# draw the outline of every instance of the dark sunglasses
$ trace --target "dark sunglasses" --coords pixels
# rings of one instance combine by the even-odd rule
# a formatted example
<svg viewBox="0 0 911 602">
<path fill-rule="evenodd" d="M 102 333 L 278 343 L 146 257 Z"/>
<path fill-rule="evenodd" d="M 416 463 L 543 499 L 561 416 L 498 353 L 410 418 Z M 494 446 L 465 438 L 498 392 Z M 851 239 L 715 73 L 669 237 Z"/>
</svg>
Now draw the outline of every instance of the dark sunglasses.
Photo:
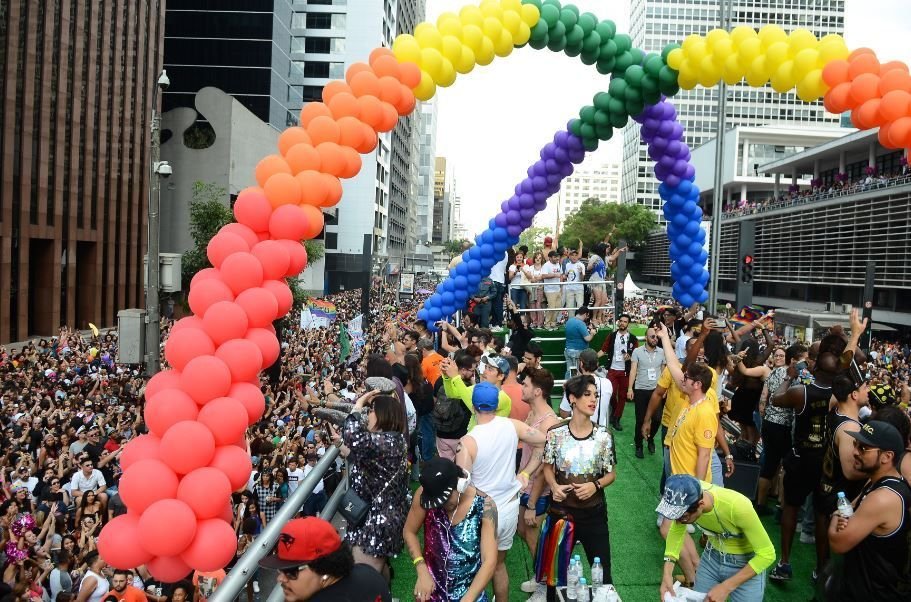
<svg viewBox="0 0 911 602">
<path fill-rule="evenodd" d="M 301 570 L 307 568 L 308 564 L 302 564 L 295 567 L 285 568 L 279 569 L 279 572 L 283 574 L 288 580 L 295 580 L 298 576 Z M 295 541 L 295 537 L 286 533 L 282 533 L 279 537 L 277 545 L 282 545 L 289 550 Z"/>
</svg>

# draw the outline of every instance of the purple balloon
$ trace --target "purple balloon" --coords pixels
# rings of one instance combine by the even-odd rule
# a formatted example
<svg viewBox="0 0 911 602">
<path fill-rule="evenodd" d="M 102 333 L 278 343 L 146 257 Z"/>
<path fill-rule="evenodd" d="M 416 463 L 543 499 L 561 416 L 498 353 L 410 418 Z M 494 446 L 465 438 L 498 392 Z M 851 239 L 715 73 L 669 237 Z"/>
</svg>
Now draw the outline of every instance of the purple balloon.
<svg viewBox="0 0 911 602">
<path fill-rule="evenodd" d="M 556 145 L 552 142 L 550 142 L 543 147 L 540 153 L 541 158 L 546 160 L 554 158 L 554 153 L 556 149 Z"/>
<path fill-rule="evenodd" d="M 536 211 L 532 208 L 525 208 L 520 210 L 520 215 L 523 220 L 530 220 L 534 218 Z"/>
<path fill-rule="evenodd" d="M 666 154 L 673 157 L 677 157 L 681 151 L 681 142 L 676 140 L 672 140 L 667 144 Z"/>
<path fill-rule="evenodd" d="M 546 198 L 544 199 L 535 201 L 534 208 L 536 211 L 540 211 L 544 210 L 547 206 L 547 200 Z"/>
<path fill-rule="evenodd" d="M 518 197 L 511 197 L 507 202 L 509 211 L 514 211 L 519 209 L 521 205 Z"/>
<path fill-rule="evenodd" d="M 686 169 L 688 165 L 686 161 L 677 159 L 679 160 L 676 160 L 672 169 L 673 174 L 681 178 L 683 178 L 686 174 Z"/>
<path fill-rule="evenodd" d="M 526 173 L 529 178 L 531 178 L 535 176 L 535 164 L 533 164 L 527 168 Z"/>
<path fill-rule="evenodd" d="M 669 143 L 668 139 L 658 136 L 657 136 L 651 141 L 651 146 L 663 153 L 666 149 Z"/>
<path fill-rule="evenodd" d="M 656 167 L 660 165 L 663 168 L 669 170 L 673 168 L 677 160 L 673 156 L 666 154 L 661 156 L 656 165 Z"/>
<path fill-rule="evenodd" d="M 534 194 L 522 194 L 519 198 L 519 208 L 526 208 L 534 206 L 535 199 Z"/>
<path fill-rule="evenodd" d="M 663 152 L 655 147 L 653 144 L 649 144 L 647 151 L 651 160 L 658 161 L 663 156 Z"/>
<path fill-rule="evenodd" d="M 584 152 L 584 146 L 582 140 L 578 137 L 574 135 L 570 134 L 567 143 L 567 148 L 570 150 L 579 150 Z"/>
<path fill-rule="evenodd" d="M 533 186 L 533 190 L 538 191 L 546 189 L 547 185 L 547 179 L 543 177 L 535 177 L 532 181 Z"/>
<path fill-rule="evenodd" d="M 659 126 L 658 129 L 659 134 L 665 137 L 668 137 L 672 135 L 673 131 L 674 122 L 668 121 L 662 121 Z"/>
<path fill-rule="evenodd" d="M 521 182 L 520 187 L 522 193 L 529 193 L 534 191 L 534 187 L 531 179 L 526 179 Z"/>
<path fill-rule="evenodd" d="M 510 236 L 517 237 L 521 235 L 523 229 L 520 225 L 516 224 L 517 225 L 512 225 L 508 226 L 507 230 Z"/>
<path fill-rule="evenodd" d="M 547 173 L 560 173 L 561 169 L 561 165 L 556 160 L 552 159 L 547 159 L 545 163 Z"/>
<path fill-rule="evenodd" d="M 671 136 L 668 137 L 676 139 L 681 139 L 683 135 L 684 130 L 682 125 L 678 122 L 674 122 L 673 129 Z"/>
<path fill-rule="evenodd" d="M 508 224 L 505 213 L 500 213 L 495 216 L 494 220 L 495 220 L 497 226 L 501 228 L 505 228 Z"/>
<path fill-rule="evenodd" d="M 517 211 L 510 211 L 506 216 L 508 227 L 512 225 L 518 224 L 521 219 L 521 214 Z"/>
<path fill-rule="evenodd" d="M 545 191 L 535 191 L 532 196 L 533 196 L 534 202 L 545 201 L 549 198 L 549 194 Z"/>
<path fill-rule="evenodd" d="M 533 216 L 527 219 L 524 218 L 520 221 L 519 226 L 524 230 L 530 227 L 533 222 L 534 217 Z"/>
<path fill-rule="evenodd" d="M 668 174 L 666 178 L 665 177 L 665 182 L 672 187 L 676 187 L 680 183 L 681 179 L 677 176 L 673 174 Z"/>
<path fill-rule="evenodd" d="M 567 138 L 571 135 L 565 130 L 556 133 L 554 137 L 554 144 L 558 147 L 565 148 L 567 142 Z"/>
<path fill-rule="evenodd" d="M 547 191 L 549 195 L 550 196 L 556 193 L 560 190 L 560 182 L 556 182 L 558 183 L 550 184 L 548 186 Z"/>
<path fill-rule="evenodd" d="M 666 167 L 659 163 L 654 166 L 654 172 L 657 179 L 665 183 L 667 176 L 669 172 L 669 168 Z"/>
<path fill-rule="evenodd" d="M 563 178 L 560 174 L 550 174 L 546 176 L 547 185 L 552 185 L 556 184 L 559 185 Z"/>
<path fill-rule="evenodd" d="M 570 153 L 569 159 L 573 163 L 578 164 L 584 161 L 586 153 L 584 149 L 573 149 Z"/>
<path fill-rule="evenodd" d="M 545 161 L 537 161 L 533 166 L 535 176 L 546 176 L 548 172 Z"/>
<path fill-rule="evenodd" d="M 567 163 L 569 161 L 569 157 L 566 149 L 562 146 L 558 146 L 554 152 L 554 159 L 559 162 L 563 163 Z"/>
<path fill-rule="evenodd" d="M 684 178 L 692 182 L 695 178 L 695 169 L 693 165 L 687 164 L 685 171 Z"/>
<path fill-rule="evenodd" d="M 565 178 L 571 176 L 574 171 L 574 166 L 570 163 L 566 163 L 562 165 L 561 171 L 561 175 Z"/>
</svg>

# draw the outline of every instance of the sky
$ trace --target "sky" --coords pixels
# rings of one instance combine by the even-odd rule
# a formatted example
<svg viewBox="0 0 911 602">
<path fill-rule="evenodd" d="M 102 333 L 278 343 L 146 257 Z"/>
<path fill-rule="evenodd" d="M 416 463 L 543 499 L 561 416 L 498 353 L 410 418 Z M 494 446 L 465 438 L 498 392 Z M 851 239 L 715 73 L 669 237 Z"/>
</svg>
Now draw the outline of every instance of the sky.
<svg viewBox="0 0 911 602">
<path fill-rule="evenodd" d="M 470 235 L 480 232 L 498 210 L 500 203 L 512 196 L 514 186 L 526 176 L 526 170 L 538 157 L 539 151 L 568 120 L 576 116 L 580 107 L 590 103 L 593 95 L 607 86 L 608 79 L 578 60 L 545 50 L 539 51 L 526 47 L 458 78 L 451 87 L 438 89 L 437 155 L 445 157 L 463 204 L 463 219 Z M 911 64 L 911 47 L 907 41 L 911 33 L 911 13 L 908 9 L 909 0 L 846 0 L 845 35 L 849 48 L 871 47 L 883 61 L 899 59 Z M 628 0 L 575 0 L 574 4 L 582 11 L 589 11 L 600 18 L 615 20 L 618 32 L 629 32 Z M 587 165 L 621 158 L 622 133 L 618 133 L 585 161 Z M 427 21 L 434 21 L 445 11 L 456 12 L 471 0 L 426 0 Z"/>
</svg>

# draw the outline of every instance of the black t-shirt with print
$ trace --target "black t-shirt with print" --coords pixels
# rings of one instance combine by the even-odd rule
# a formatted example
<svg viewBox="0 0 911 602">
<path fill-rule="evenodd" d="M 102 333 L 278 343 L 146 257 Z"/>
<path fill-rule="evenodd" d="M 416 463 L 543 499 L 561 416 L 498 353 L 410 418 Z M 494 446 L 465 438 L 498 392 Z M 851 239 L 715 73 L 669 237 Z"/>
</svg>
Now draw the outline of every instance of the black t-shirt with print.
<svg viewBox="0 0 911 602">
<path fill-rule="evenodd" d="M 371 567 L 365 564 L 355 564 L 349 576 L 316 593 L 310 600 L 314 602 L 391 602 L 391 593 L 385 579 L 381 574 Z"/>
</svg>

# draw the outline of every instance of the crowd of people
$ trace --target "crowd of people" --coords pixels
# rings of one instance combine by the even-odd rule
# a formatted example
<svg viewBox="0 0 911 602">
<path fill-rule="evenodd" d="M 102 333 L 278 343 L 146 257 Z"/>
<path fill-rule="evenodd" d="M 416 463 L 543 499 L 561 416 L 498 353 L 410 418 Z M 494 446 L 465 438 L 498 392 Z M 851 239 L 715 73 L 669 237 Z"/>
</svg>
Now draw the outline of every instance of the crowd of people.
<svg viewBox="0 0 911 602">
<path fill-rule="evenodd" d="M 348 468 L 344 537 L 318 515 L 341 479 L 341 461 L 322 478 L 263 565 L 276 570 L 287 600 L 390 600 L 390 558 L 407 550 L 418 571 L 413 596 L 419 600 L 485 600 L 490 586 L 498 600 L 508 600 L 511 580 L 504 558 L 513 545 L 526 545 L 535 562 L 534 574 L 519 584 L 535 600 L 550 600 L 582 570 L 572 548 L 579 541 L 605 592 L 614 594 L 606 489 L 617 484 L 615 441 L 627 401 L 635 407 L 635 454 L 664 454 L 664 470 L 655 478 L 661 498 L 656 522 L 667 543 L 660 595 L 670 592 L 675 579 L 715 600 L 762 600 L 767 577 L 782 582 L 794 577 L 789 561 L 798 527 L 815 538 L 818 562 L 813 576 L 829 599 L 907 600 L 911 495 L 908 414 L 909 344 L 876 341 L 866 355 L 856 348 L 865 324 L 854 314 L 849 336 L 835 328 L 820 341 L 785 345 L 774 336 L 771 316 L 737 328 L 724 318 L 654 300 L 627 299 L 619 312 L 598 310 L 600 281 L 583 277 L 623 251 L 597 246 L 580 262 L 581 248 L 566 251 L 566 266 L 589 288 L 548 299 L 567 312 L 563 398 L 557 409 L 550 401 L 556 386 L 533 330 L 548 318 L 517 310 L 534 302 L 519 274 L 529 270 L 523 249 L 504 259 L 504 287 L 487 285 L 492 298 L 480 300 L 455 323 L 427 324 L 416 318 L 423 296 L 402 297 L 378 279 L 371 288 L 365 313 L 360 289 L 329 295 L 337 322 L 318 328 L 301 328 L 298 315 L 280 324 L 281 360 L 260 379 L 268 406 L 262 420 L 247 432 L 254 467 L 246 488 L 234 494 L 234 521 L 240 558 L 331 446 L 339 446 Z M 129 571 L 112 571 L 97 552 L 97 537 L 105 523 L 126 510 L 117 492 L 122 446 L 143 431 L 144 378 L 137 367 L 117 364 L 117 333 L 86 334 L 63 328 L 58 335 L 0 351 L 4 453 L 0 481 L 4 599 L 82 602 L 207 599 L 231 569 L 192 574 L 182 583 L 159 583 L 141 566 Z M 735 469 L 734 458 L 761 463 L 759 491 L 755 501 L 723 485 Z M 781 504 L 781 540 L 773 543 L 760 521 L 776 491 Z M 362 338 L 348 342 L 338 324 L 362 317 Z M 591 347 L 595 331 L 609 322 L 613 331 L 599 347 Z M 701 554 L 691 532 L 696 524 L 707 538 Z M 566 274 L 560 255 L 548 259 L 554 273 Z M 487 328 L 485 319 L 510 327 L 506 335 Z M 852 504 L 853 516 L 839 508 L 839 492 Z M 631 322 L 648 325 L 644 337 L 631 333 Z M 245 593 L 251 602 L 259 591 L 255 576 Z"/>
</svg>

